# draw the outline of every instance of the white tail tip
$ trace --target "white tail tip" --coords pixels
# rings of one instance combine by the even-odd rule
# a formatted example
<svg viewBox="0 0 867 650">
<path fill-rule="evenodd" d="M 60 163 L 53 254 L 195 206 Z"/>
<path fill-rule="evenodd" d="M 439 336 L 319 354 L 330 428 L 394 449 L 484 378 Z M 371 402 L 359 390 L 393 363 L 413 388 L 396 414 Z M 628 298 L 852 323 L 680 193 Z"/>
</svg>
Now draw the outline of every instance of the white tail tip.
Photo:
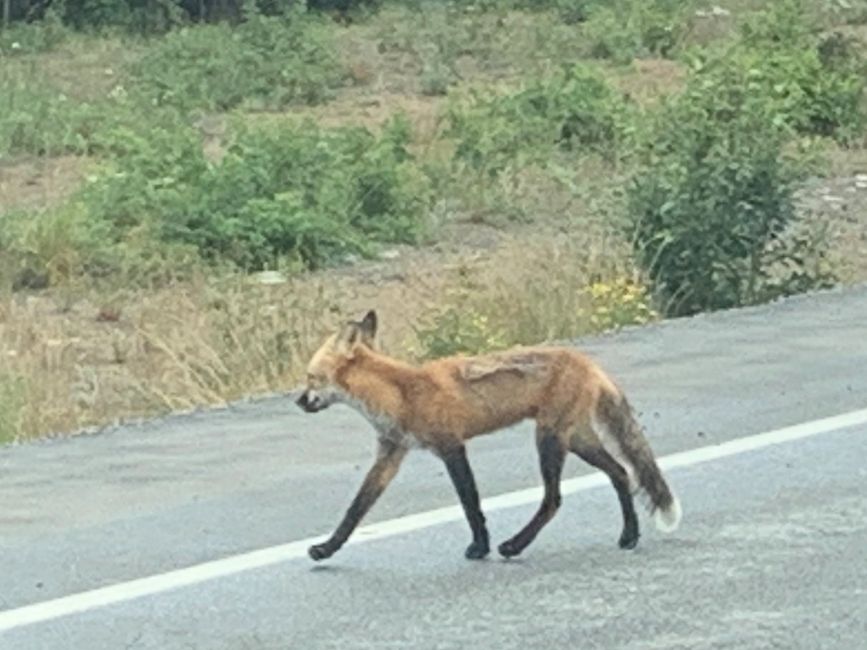
<svg viewBox="0 0 867 650">
<path fill-rule="evenodd" d="M 655 509 L 653 515 L 657 529 L 663 532 L 668 533 L 672 532 L 678 528 L 682 515 L 682 511 L 680 503 L 677 497 L 673 495 L 673 500 L 670 506 L 666 509 L 660 508 Z"/>
</svg>

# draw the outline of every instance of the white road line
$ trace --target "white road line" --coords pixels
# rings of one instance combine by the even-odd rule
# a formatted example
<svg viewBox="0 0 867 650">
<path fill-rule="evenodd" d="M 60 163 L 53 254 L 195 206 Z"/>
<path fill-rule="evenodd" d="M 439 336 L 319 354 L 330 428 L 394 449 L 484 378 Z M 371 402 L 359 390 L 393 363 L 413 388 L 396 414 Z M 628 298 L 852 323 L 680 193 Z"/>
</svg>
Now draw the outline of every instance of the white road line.
<svg viewBox="0 0 867 650">
<path fill-rule="evenodd" d="M 147 577 L 0 612 L 0 632 L 5 631 L 197 584 L 288 561 L 306 557 L 308 547 L 324 538 L 317 536 Z M 673 454 L 659 459 L 660 466 L 665 469 L 689 466 L 859 425 L 867 424 L 867 408 L 729 441 L 724 443 Z M 359 527 L 348 543 L 356 544 L 410 532 L 462 519 L 464 514 L 458 505 L 419 513 Z M 542 494 L 541 486 L 507 493 L 483 500 L 483 508 L 488 512 L 539 502 Z M 564 495 L 607 484 L 609 480 L 600 472 L 563 481 L 561 491 Z"/>
</svg>

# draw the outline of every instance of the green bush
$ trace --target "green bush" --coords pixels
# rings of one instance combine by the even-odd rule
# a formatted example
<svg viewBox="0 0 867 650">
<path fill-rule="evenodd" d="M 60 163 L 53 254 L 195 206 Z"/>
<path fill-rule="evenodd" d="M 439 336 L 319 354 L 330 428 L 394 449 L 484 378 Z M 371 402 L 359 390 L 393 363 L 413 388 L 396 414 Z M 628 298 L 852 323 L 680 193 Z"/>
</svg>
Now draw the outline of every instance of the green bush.
<svg viewBox="0 0 867 650">
<path fill-rule="evenodd" d="M 42 20 L 32 23 L 14 23 L 6 29 L 0 29 L 0 56 L 17 56 L 45 52 L 53 49 L 65 41 L 69 35 L 61 20 L 56 12 L 48 11 Z"/>
<path fill-rule="evenodd" d="M 82 153 L 88 148 L 84 133 L 88 119 L 88 111 L 46 83 L 37 73 L 35 69 L 26 70 L 18 67 L 4 66 L 0 69 L 0 155 L 15 153 L 29 153 L 39 155 L 46 155 L 66 153 Z"/>
<path fill-rule="evenodd" d="M 130 70 L 132 77 L 130 91 L 147 104 L 155 106 L 172 106 L 184 110 L 196 109 L 225 110 L 245 102 L 256 102 L 271 107 L 280 107 L 293 102 L 316 103 L 322 101 L 342 82 L 343 74 L 327 29 L 322 19 L 297 11 L 285 16 L 269 17 L 255 14 L 235 28 L 225 23 L 181 29 L 171 32 L 161 39 Z"/>
<path fill-rule="evenodd" d="M 146 130 L 124 125 L 106 132 L 103 137 L 110 147 L 113 157 L 101 174 L 84 188 L 79 197 L 95 217 L 104 221 L 109 226 L 113 241 L 121 241 L 129 231 L 177 218 L 190 208 L 191 202 L 197 200 L 198 189 L 209 170 L 203 151 L 199 135 L 193 127 L 179 120 L 151 124 Z"/>
<path fill-rule="evenodd" d="M 225 261 L 254 271 L 278 263 L 281 258 L 295 257 L 309 267 L 317 267 L 348 253 L 367 253 L 375 242 L 412 242 L 421 234 L 425 187 L 407 152 L 409 134 L 406 122 L 395 118 L 378 138 L 361 128 L 321 129 L 311 123 L 240 128 L 220 163 L 207 164 L 193 130 L 153 131 L 147 138 L 128 133 L 128 150 L 113 168 L 87 189 L 84 198 L 92 213 L 109 224 L 117 242 L 123 240 L 129 232 L 148 228 L 162 241 L 195 247 L 206 260 Z"/>
<path fill-rule="evenodd" d="M 694 74 L 683 93 L 663 105 L 648 146 L 645 166 L 637 173 L 629 190 L 629 207 L 636 254 L 669 315 L 685 315 L 760 302 L 825 284 L 830 278 L 810 267 L 811 242 L 792 237 L 798 223 L 792 196 L 804 167 L 784 154 L 793 134 L 787 111 L 777 96 L 768 94 L 767 79 L 730 58 Z"/>
<path fill-rule="evenodd" d="M 805 4 L 799 0 L 786 0 L 775 4 L 768 10 L 760 12 L 743 26 L 741 37 L 734 50 L 728 55 L 750 74 L 752 83 L 762 87 L 760 91 L 774 98 L 777 119 L 784 119 L 800 133 L 834 137 L 843 142 L 861 134 L 865 123 L 864 94 L 867 67 L 852 42 L 838 33 L 825 36 L 815 33 L 805 19 Z"/>
<path fill-rule="evenodd" d="M 128 98 L 123 86 L 118 86 L 104 98 L 88 101 L 78 101 L 65 95 L 40 74 L 34 66 L 9 67 L 0 69 L 0 156 L 20 153 L 43 156 L 70 154 L 82 155 L 120 153 L 114 151 L 117 144 L 122 151 L 124 144 L 115 140 L 114 133 L 124 129 L 147 135 L 152 125 L 165 125 L 179 120 L 177 114 L 170 110 L 142 106 Z"/>
<path fill-rule="evenodd" d="M 414 241 L 419 233 L 422 196 L 415 196 L 416 182 L 406 148 L 409 134 L 405 123 L 395 119 L 378 139 L 364 129 L 348 128 L 322 131 L 310 123 L 269 129 L 248 129 L 241 132 L 225 159 L 202 182 L 203 209 L 189 214 L 185 222 L 171 224 L 170 236 L 194 242 L 208 256 L 225 257 L 244 267 L 258 268 L 270 264 L 278 255 L 295 254 L 308 266 L 316 266 L 349 252 L 366 253 L 369 241 Z"/>
<path fill-rule="evenodd" d="M 594 57 L 611 59 L 621 63 L 627 63 L 638 57 L 657 56 L 672 57 L 681 45 L 689 30 L 694 12 L 694 3 L 690 0 L 615 0 L 611 2 L 599 3 L 591 9 L 585 32 L 591 44 L 591 52 Z"/>
<path fill-rule="evenodd" d="M 520 167 L 530 163 L 542 163 L 549 159 L 554 147 L 569 151 L 598 153 L 610 158 L 615 156 L 621 151 L 629 132 L 628 110 L 622 99 L 597 72 L 584 66 L 576 65 L 564 69 L 549 78 L 530 83 L 518 92 L 502 95 L 473 95 L 469 102 L 454 101 L 447 112 L 449 125 L 446 135 L 456 140 L 455 159 L 493 177 L 508 167 Z"/>
</svg>

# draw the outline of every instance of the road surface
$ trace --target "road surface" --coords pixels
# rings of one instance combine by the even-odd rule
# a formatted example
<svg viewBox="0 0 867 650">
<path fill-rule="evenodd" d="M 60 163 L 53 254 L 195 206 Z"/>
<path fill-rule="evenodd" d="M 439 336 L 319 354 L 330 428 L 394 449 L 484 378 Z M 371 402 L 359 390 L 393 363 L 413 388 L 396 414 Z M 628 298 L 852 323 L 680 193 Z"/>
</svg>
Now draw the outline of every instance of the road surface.
<svg viewBox="0 0 867 650">
<path fill-rule="evenodd" d="M 681 528 L 672 535 L 660 535 L 642 512 L 642 537 L 636 552 L 618 550 L 619 514 L 615 493 L 596 473 L 572 456 L 564 474 L 571 489 L 558 516 L 518 560 L 470 563 L 461 556 L 470 536 L 440 461 L 422 451 L 411 454 L 392 484 L 365 521 L 365 534 L 322 565 L 307 560 L 304 549 L 311 538 L 323 539 L 338 522 L 369 464 L 374 444 L 371 429 L 358 415 L 340 406 L 314 416 L 301 413 L 288 399 L 268 399 L 227 409 L 166 418 L 86 436 L 0 449 L 0 646 L 1 650 L 411 648 L 481 648 L 574 647 L 615 649 L 702 648 L 863 648 L 867 641 L 867 287 L 791 299 L 779 304 L 676 321 L 579 342 L 615 375 L 637 408 L 685 510 Z M 483 497 L 495 497 L 487 515 L 494 545 L 514 533 L 535 510 L 535 494 L 525 492 L 540 483 L 529 425 L 471 442 L 469 455 Z"/>
</svg>

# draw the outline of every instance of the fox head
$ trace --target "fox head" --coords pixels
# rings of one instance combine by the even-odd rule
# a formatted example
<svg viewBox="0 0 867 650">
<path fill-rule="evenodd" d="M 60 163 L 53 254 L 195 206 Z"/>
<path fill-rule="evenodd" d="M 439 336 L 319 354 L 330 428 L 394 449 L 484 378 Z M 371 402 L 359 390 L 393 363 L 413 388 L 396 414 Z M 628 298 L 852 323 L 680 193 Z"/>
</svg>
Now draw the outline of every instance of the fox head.
<svg viewBox="0 0 867 650">
<path fill-rule="evenodd" d="M 328 338 L 312 357 L 307 367 L 306 387 L 297 401 L 298 405 L 307 412 L 313 413 L 324 409 L 340 400 L 341 392 L 336 382 L 337 374 L 354 356 L 358 346 L 365 346 L 374 350 L 377 327 L 377 314 L 371 309 L 361 321 L 350 321 Z"/>
</svg>

